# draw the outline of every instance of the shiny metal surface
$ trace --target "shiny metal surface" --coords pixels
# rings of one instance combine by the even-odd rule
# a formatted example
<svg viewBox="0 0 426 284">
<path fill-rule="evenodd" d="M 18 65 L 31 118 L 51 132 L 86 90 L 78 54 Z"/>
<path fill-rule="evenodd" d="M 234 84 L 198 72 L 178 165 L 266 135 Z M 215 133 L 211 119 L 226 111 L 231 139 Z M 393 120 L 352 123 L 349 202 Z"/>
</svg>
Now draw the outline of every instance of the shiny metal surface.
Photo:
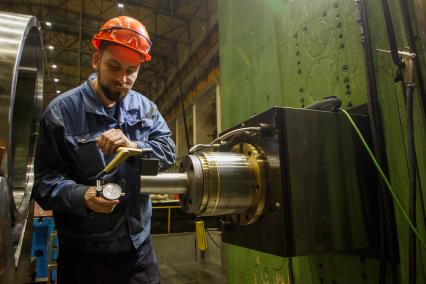
<svg viewBox="0 0 426 284">
<path fill-rule="evenodd" d="M 243 213 L 250 207 L 253 199 L 253 193 L 255 190 L 255 179 L 253 169 L 248 161 L 247 156 L 243 154 L 215 152 L 210 152 L 206 153 L 201 153 L 198 157 L 202 162 L 203 166 L 204 188 L 204 197 L 199 208 L 193 208 L 197 212 L 196 214 L 202 216 L 208 216 Z"/>
<path fill-rule="evenodd" d="M 250 144 L 246 143 L 241 143 L 233 147 L 235 148 L 232 150 L 235 152 L 239 151 L 246 155 L 250 164 L 253 168 L 254 175 L 255 179 L 255 189 L 252 193 L 252 203 L 248 210 L 245 211 L 244 214 L 238 215 L 232 215 L 234 223 L 239 223 L 242 225 L 248 225 L 252 224 L 257 221 L 263 212 L 265 204 L 266 191 L 267 187 L 267 180 L 265 168 L 265 158 L 263 154 L 254 146 Z"/>
<path fill-rule="evenodd" d="M 0 167 L 0 171 L 6 178 L 1 178 L 0 191 L 0 233 L 1 237 L 0 252 L 0 283 L 15 283 L 27 282 L 29 275 L 32 214 L 30 199 L 33 182 L 33 163 L 38 123 L 41 114 L 42 102 L 43 72 L 43 61 L 42 42 L 39 23 L 35 17 L 24 15 L 0 12 L 0 147 L 2 155 Z"/>
<path fill-rule="evenodd" d="M 188 177 L 186 173 L 161 173 L 156 176 L 141 176 L 141 186 L 140 193 L 159 194 L 181 194 L 185 193 L 188 189 Z"/>
<path fill-rule="evenodd" d="M 181 173 L 163 173 L 156 176 L 141 176 L 141 193 L 164 194 L 179 193 L 183 211 L 193 213 L 199 216 L 209 216 L 232 215 L 235 223 L 246 225 L 254 223 L 261 215 L 265 201 L 266 181 L 263 163 L 263 157 L 253 145 L 245 144 L 237 147 L 231 152 L 203 152 L 187 156 L 182 162 L 180 169 Z"/>
<path fill-rule="evenodd" d="M 117 184 L 113 183 L 109 183 L 105 185 L 104 185 L 102 189 L 102 194 L 105 199 L 111 200 L 115 200 L 119 198 L 123 195 L 121 187 Z"/>
<path fill-rule="evenodd" d="M 12 233 L 9 197 L 9 193 L 7 185 L 7 180 L 3 177 L 0 176 L 0 220 L 1 224 L 0 233 L 0 283 L 14 283 L 15 275 L 15 266 L 13 246 L 12 239 Z"/>
<path fill-rule="evenodd" d="M 28 207 L 33 180 L 33 161 L 37 127 L 41 112 L 42 104 L 43 64 L 42 42 L 39 23 L 35 17 L 24 15 L 0 12 L 0 123 L 0 147 L 6 147 L 6 151 L 1 168 L 7 178 L 9 188 L 13 194 L 14 201 L 11 205 L 15 207 L 16 213 L 24 216 Z"/>
<path fill-rule="evenodd" d="M 204 186 L 209 193 L 205 202 L 201 205 L 200 215 L 212 216 L 217 215 L 234 214 L 241 213 L 247 209 L 251 205 L 252 199 L 252 193 L 255 188 L 255 180 L 253 170 L 245 155 L 230 153 L 204 153 L 200 155 L 200 159 L 204 159 L 206 163 L 205 178 Z"/>
<path fill-rule="evenodd" d="M 256 221 L 261 214 L 264 205 L 265 179 L 263 165 L 263 157 L 255 147 L 248 144 L 237 146 L 232 152 L 202 152 L 189 156 L 182 162 L 181 171 L 185 171 L 188 175 L 189 181 L 188 191 L 180 196 L 181 202 L 184 210 L 191 213 L 201 216 L 234 215 L 234 222 L 242 224 L 250 224 Z"/>
</svg>

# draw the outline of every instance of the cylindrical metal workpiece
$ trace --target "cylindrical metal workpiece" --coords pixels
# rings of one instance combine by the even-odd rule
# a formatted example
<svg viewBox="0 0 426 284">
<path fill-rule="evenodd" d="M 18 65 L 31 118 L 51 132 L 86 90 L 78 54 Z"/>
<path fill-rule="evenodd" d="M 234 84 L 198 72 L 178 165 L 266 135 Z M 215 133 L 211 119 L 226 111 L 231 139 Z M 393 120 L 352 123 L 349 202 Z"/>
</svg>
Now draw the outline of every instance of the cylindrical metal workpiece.
<svg viewBox="0 0 426 284">
<path fill-rule="evenodd" d="M 189 184 L 187 193 L 180 195 L 182 207 L 186 212 L 194 213 L 201 216 L 234 215 L 240 215 L 235 221 L 241 224 L 250 224 L 256 221 L 262 213 L 264 205 L 265 189 L 266 191 L 263 160 L 262 156 L 255 146 L 244 143 L 235 147 L 232 152 L 199 152 L 194 155 L 189 155 L 182 161 L 181 170 L 187 172 Z"/>
<path fill-rule="evenodd" d="M 141 193 L 160 194 L 182 194 L 186 192 L 188 188 L 188 177 L 186 173 L 161 173 L 156 176 L 141 176 L 141 186 L 140 191 Z"/>
<path fill-rule="evenodd" d="M 21 215 L 26 216 L 31 193 L 33 178 L 33 161 L 37 130 L 42 108 L 43 64 L 42 42 L 39 23 L 35 17 L 4 12 L 0 12 L 0 121 L 0 147 L 5 147 L 2 163 L 0 167 L 7 179 L 9 189 L 13 195 L 14 199 L 11 203 Z"/>
<path fill-rule="evenodd" d="M 0 207 L 2 212 L 0 216 L 0 283 L 21 283 L 23 279 L 22 270 L 30 261 L 31 231 L 28 226 L 32 223 L 32 212 L 30 199 L 34 176 L 33 171 L 33 162 L 38 125 L 42 109 L 43 63 L 42 41 L 39 23 L 35 17 L 26 15 L 0 12 L 0 173 L 0 186 Z"/>
<path fill-rule="evenodd" d="M 256 221 L 263 211 L 266 186 L 262 156 L 254 145 L 244 143 L 234 150 L 240 152 L 198 152 L 193 155 L 189 155 L 184 158 L 180 166 L 181 173 L 165 173 L 154 176 L 141 176 L 141 185 L 140 192 L 147 194 L 180 194 L 180 200 L 183 210 L 189 213 L 193 213 L 199 216 L 209 216 L 230 215 L 239 216 L 235 221 L 241 224 L 250 224 Z"/>
<path fill-rule="evenodd" d="M 209 153 L 201 153 L 196 157 L 200 160 L 203 176 L 203 189 L 191 188 L 186 197 L 184 206 L 188 212 L 193 212 L 199 215 L 214 215 L 237 214 L 245 212 L 252 206 L 254 193 L 256 189 L 256 180 L 254 170 L 252 165 L 245 154 L 228 152 L 211 152 Z M 204 191 L 201 199 L 197 200 L 198 196 L 195 194 L 200 190 Z M 193 168 L 197 170 L 192 164 L 188 164 L 189 172 Z"/>
</svg>

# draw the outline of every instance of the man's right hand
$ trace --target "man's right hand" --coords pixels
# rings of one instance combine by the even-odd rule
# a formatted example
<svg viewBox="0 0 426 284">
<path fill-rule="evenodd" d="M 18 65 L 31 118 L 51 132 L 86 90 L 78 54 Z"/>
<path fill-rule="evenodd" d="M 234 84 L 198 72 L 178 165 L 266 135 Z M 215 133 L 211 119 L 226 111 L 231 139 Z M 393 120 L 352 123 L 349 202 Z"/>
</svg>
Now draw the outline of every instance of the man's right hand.
<svg viewBox="0 0 426 284">
<path fill-rule="evenodd" d="M 111 213 L 119 202 L 118 200 L 108 200 L 101 196 L 96 196 L 96 187 L 90 187 L 86 192 L 84 198 L 85 206 L 95 212 L 100 213 L 105 213 L 103 214 Z"/>
</svg>

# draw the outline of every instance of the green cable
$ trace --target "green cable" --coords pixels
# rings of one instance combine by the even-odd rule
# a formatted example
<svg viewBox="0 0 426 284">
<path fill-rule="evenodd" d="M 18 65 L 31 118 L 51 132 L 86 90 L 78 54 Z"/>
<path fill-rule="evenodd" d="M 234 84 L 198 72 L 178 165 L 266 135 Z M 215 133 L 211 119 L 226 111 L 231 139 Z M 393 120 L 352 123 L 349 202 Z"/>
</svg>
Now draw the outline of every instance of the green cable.
<svg viewBox="0 0 426 284">
<path fill-rule="evenodd" d="M 413 223 L 411 222 L 398 197 L 394 191 L 390 183 L 377 161 L 375 157 L 355 123 L 347 111 L 343 109 L 338 109 L 343 113 L 344 113 L 350 122 L 356 133 L 360 139 L 363 145 L 367 151 L 374 164 L 384 181 L 395 202 L 402 214 L 409 226 L 415 234 L 417 238 L 422 245 L 426 251 L 426 243 L 420 235 Z"/>
</svg>

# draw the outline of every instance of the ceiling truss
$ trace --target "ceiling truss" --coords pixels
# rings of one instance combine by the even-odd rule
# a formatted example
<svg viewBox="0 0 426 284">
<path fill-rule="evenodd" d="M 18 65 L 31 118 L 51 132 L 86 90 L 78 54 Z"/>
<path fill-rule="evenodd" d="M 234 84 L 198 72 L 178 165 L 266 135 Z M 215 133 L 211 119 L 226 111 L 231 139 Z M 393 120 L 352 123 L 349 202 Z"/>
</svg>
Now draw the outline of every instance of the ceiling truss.
<svg viewBox="0 0 426 284">
<path fill-rule="evenodd" d="M 192 47 L 192 54 L 200 54 L 200 49 L 204 52 L 206 48 L 200 45 L 195 50 L 192 46 L 195 36 L 200 33 L 200 29 L 211 28 L 205 32 L 205 36 L 212 36 L 212 29 L 217 33 L 217 19 L 212 19 L 211 14 L 213 0 L 124 0 L 119 2 L 125 7 L 119 9 L 117 1 L 101 0 L 68 0 L 62 1 L 44 0 L 1 1 L 0 10 L 35 15 L 41 23 L 42 27 L 44 49 L 46 61 L 44 91 L 47 101 L 57 96 L 57 92 L 62 92 L 74 87 L 86 79 L 93 71 L 91 62 L 94 49 L 91 44 L 92 37 L 105 21 L 119 15 L 127 15 L 140 20 L 147 27 L 153 44 L 151 61 L 143 64 L 137 81 L 133 88 L 160 103 L 167 99 L 167 91 L 157 93 L 153 85 L 158 85 L 159 82 L 167 86 L 166 90 L 172 92 L 171 88 L 176 88 L 176 74 L 180 75 L 189 73 L 188 66 L 193 66 L 194 61 L 189 55 L 186 63 L 181 64 L 174 74 L 169 71 L 178 64 L 176 57 L 187 48 Z"/>
</svg>

